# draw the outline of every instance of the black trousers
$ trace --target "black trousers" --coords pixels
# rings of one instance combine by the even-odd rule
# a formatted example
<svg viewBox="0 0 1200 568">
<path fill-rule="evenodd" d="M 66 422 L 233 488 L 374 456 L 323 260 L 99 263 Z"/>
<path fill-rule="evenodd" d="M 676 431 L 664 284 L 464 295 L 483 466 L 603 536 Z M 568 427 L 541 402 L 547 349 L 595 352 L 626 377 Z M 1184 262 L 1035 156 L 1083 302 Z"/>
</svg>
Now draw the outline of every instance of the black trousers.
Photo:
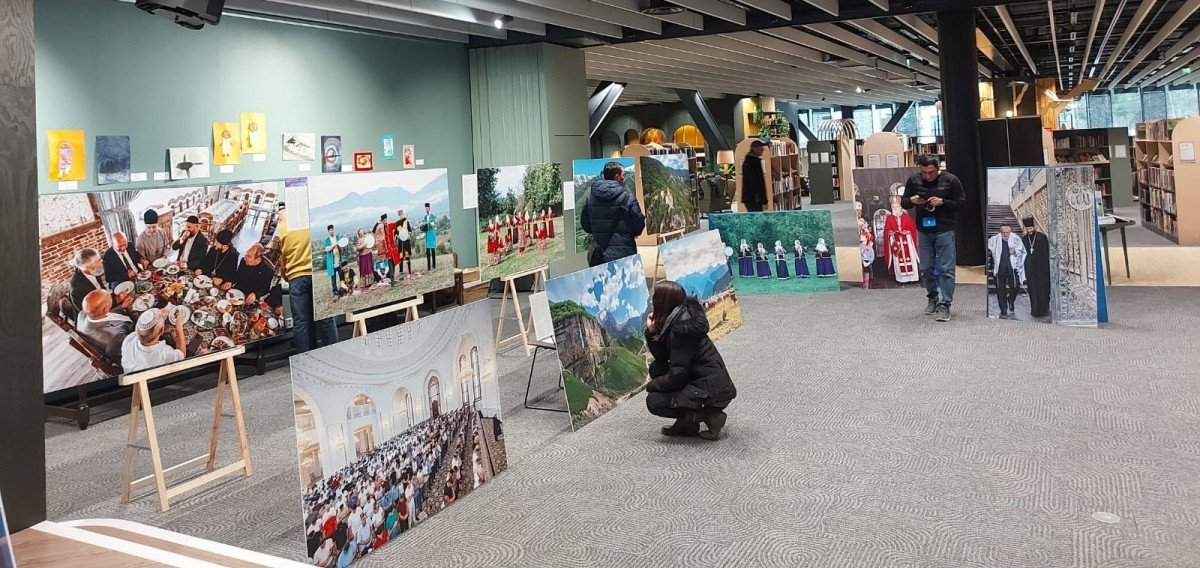
<svg viewBox="0 0 1200 568">
<path fill-rule="evenodd" d="M 432 248 L 426 248 L 425 253 L 427 266 L 427 270 L 432 270 L 436 269 L 436 250 Z"/>
<path fill-rule="evenodd" d="M 997 301 L 1001 315 L 1008 314 L 1009 305 L 1013 303 L 1018 295 L 1020 289 L 1016 281 L 1014 270 L 1001 270 L 995 276 L 997 288 Z"/>
<path fill-rule="evenodd" d="M 747 212 L 763 212 L 765 204 L 744 204 Z"/>
<path fill-rule="evenodd" d="M 687 409 L 672 406 L 672 395 L 675 393 L 659 392 L 651 392 L 647 394 L 646 402 L 648 410 L 653 415 L 667 418 L 678 419 L 683 417 L 686 412 L 691 411 L 697 412 L 720 411 L 724 409 L 724 406 L 718 407 L 710 407 L 708 406 L 697 409 Z"/>
</svg>

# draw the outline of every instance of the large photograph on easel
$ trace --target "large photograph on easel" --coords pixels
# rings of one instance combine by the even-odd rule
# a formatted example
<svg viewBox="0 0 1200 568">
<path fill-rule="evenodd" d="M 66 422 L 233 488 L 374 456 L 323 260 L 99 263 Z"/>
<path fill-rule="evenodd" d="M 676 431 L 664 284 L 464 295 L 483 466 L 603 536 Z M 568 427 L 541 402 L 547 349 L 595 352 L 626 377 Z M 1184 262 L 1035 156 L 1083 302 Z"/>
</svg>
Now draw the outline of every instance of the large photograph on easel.
<svg viewBox="0 0 1200 568">
<path fill-rule="evenodd" d="M 286 333 L 280 284 L 282 259 L 278 229 L 279 209 L 285 190 L 283 182 L 234 182 L 218 185 L 51 195 L 39 198 L 42 291 L 45 302 L 42 326 L 45 393 L 179 361 Z"/>
<path fill-rule="evenodd" d="M 575 239 L 575 251 L 580 254 L 586 254 L 588 242 L 591 237 L 584 231 L 580 215 L 591 194 L 594 185 L 604 180 L 603 173 L 605 166 L 610 163 L 616 163 L 620 165 L 624 174 L 624 189 L 636 198 L 636 186 L 634 158 L 614 158 L 610 159 L 573 160 L 573 176 L 575 191 L 575 206 L 574 211 L 576 232 Z"/>
<path fill-rule="evenodd" d="M 638 157 L 637 170 L 642 198 L 641 203 L 646 219 L 645 235 L 649 236 L 676 231 L 681 229 L 690 232 L 696 230 L 699 226 L 696 208 L 693 202 L 690 184 L 690 173 L 687 154 L 679 153 L 644 156 Z"/>
<path fill-rule="evenodd" d="M 383 547 L 404 545 L 391 543 L 494 478 L 508 466 L 496 370 L 491 303 L 477 302 L 291 358 L 295 422 L 308 562 L 318 566 L 348 566 Z"/>
<path fill-rule="evenodd" d="M 705 310 L 709 325 L 709 338 L 715 341 L 741 326 L 743 321 L 736 293 L 733 287 L 733 278 L 730 258 L 725 255 L 725 246 L 718 231 L 711 230 L 659 245 L 660 259 L 666 278 L 679 284 L 689 296 L 695 297 Z"/>
<path fill-rule="evenodd" d="M 920 260 L 917 242 L 918 236 L 914 216 L 900 206 L 906 182 L 911 175 L 918 173 L 918 168 L 868 168 L 856 170 L 854 176 L 856 221 L 858 230 L 859 259 L 862 266 L 864 288 L 921 287 Z"/>
<path fill-rule="evenodd" d="M 709 227 L 718 231 L 725 246 L 724 252 L 734 268 L 734 287 L 739 295 L 827 292 L 840 290 L 837 268 L 837 255 L 833 237 L 832 215 L 829 210 L 788 211 L 710 214 Z"/>
<path fill-rule="evenodd" d="M 650 298 L 640 254 L 548 280 L 546 290 L 554 326 L 556 350 L 563 368 L 563 381 L 573 429 L 579 429 L 607 412 L 641 389 L 649 379 L 645 337 L 646 321 L 650 312 Z"/>
<path fill-rule="evenodd" d="M 1103 286 L 1096 258 L 1095 172 L 1092 166 L 1061 166 L 1057 167 L 990 168 L 987 173 L 987 279 L 988 283 L 987 310 L 988 317 L 1031 322 L 1086 326 L 1096 326 L 1098 319 L 1098 286 Z"/>
<path fill-rule="evenodd" d="M 448 175 L 446 169 L 430 169 L 346 174 L 310 178 L 309 213 L 312 239 L 314 284 L 313 291 L 315 318 L 322 319 L 352 312 L 358 312 L 454 286 Z"/>
<path fill-rule="evenodd" d="M 479 256 L 481 264 L 481 280 L 485 282 L 511 274 L 521 273 L 565 258 L 566 243 L 573 238 L 564 232 L 563 213 L 563 186 L 561 176 L 561 166 L 558 162 L 482 169 L 477 170 L 478 204 Z"/>
</svg>

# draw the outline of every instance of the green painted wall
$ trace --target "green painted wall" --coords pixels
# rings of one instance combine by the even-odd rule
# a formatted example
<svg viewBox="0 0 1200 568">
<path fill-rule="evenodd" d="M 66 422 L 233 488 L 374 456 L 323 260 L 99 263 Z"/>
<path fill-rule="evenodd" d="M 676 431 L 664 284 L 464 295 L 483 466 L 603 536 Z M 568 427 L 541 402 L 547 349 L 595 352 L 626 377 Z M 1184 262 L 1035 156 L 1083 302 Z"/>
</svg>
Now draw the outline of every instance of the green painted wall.
<svg viewBox="0 0 1200 568">
<path fill-rule="evenodd" d="M 470 85 L 467 49 L 459 44 L 389 38 L 238 18 L 226 17 L 220 25 L 194 32 L 136 10 L 131 3 L 108 0 L 41 0 L 35 3 L 35 24 L 40 193 L 55 193 L 58 186 L 46 179 L 46 129 L 83 129 L 88 143 L 88 180 L 79 183 L 79 190 L 96 190 L 93 149 L 95 135 L 131 135 L 132 171 L 150 173 L 150 182 L 98 188 L 104 190 L 184 184 L 188 182 L 154 182 L 152 172 L 164 171 L 168 146 L 211 146 L 211 122 L 238 120 L 240 111 L 266 112 L 269 148 L 266 162 L 254 162 L 245 156 L 233 174 L 218 174 L 214 166 L 212 181 L 322 175 L 317 161 L 312 172 L 298 172 L 298 162 L 282 162 L 281 137 L 284 130 L 343 136 L 344 152 L 374 151 L 376 170 L 400 169 L 401 161 L 382 161 L 380 136 L 393 133 L 399 154 L 401 144 L 416 144 L 416 158 L 426 160 L 422 167 L 449 169 L 453 225 L 457 227 L 473 227 L 474 213 L 461 210 L 461 174 L 473 172 Z M 462 266 L 478 265 L 474 238 L 453 240 Z"/>
</svg>

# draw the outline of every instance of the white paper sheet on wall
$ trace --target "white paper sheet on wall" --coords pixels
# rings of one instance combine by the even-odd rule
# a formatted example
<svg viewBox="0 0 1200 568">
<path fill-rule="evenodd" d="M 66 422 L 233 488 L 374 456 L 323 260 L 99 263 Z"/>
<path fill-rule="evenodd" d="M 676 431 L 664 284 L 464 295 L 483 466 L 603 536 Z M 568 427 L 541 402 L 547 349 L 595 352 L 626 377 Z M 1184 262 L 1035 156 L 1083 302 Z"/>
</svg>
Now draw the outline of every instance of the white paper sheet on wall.
<svg viewBox="0 0 1200 568">
<path fill-rule="evenodd" d="M 266 154 L 254 154 L 252 160 L 255 162 L 263 162 L 267 161 L 267 157 Z"/>
<path fill-rule="evenodd" d="M 462 176 L 463 206 L 463 210 L 478 209 L 478 179 L 477 174 L 467 174 Z"/>
<path fill-rule="evenodd" d="M 545 292 L 539 292 L 528 296 L 534 328 L 534 340 L 554 343 L 554 326 L 551 315 L 548 298 Z"/>
<path fill-rule="evenodd" d="M 308 185 L 298 185 L 291 187 L 285 187 L 285 199 L 287 215 L 287 224 L 289 231 L 308 228 L 310 224 L 309 216 Z"/>
<path fill-rule="evenodd" d="M 1179 146 L 1180 152 L 1180 161 L 1185 162 L 1196 162 L 1195 142 L 1180 142 Z"/>
<path fill-rule="evenodd" d="M 154 181 L 166 181 L 168 178 L 168 172 L 154 172 L 153 177 Z"/>
<path fill-rule="evenodd" d="M 1114 148 L 1114 158 L 1120 159 L 1127 157 L 1127 147 L 1124 145 L 1115 145 Z"/>
<path fill-rule="evenodd" d="M 147 172 L 135 172 L 130 174 L 130 182 L 143 182 L 147 181 L 148 177 Z"/>
<path fill-rule="evenodd" d="M 574 210 L 576 198 L 575 195 L 575 186 L 574 182 L 564 182 L 563 186 L 564 200 L 564 211 L 569 210 Z"/>
<path fill-rule="evenodd" d="M 880 155 L 878 154 L 869 154 L 867 157 L 867 168 L 880 168 L 881 164 Z"/>
<path fill-rule="evenodd" d="M 899 167 L 899 155 L 892 153 L 890 153 L 885 156 L 886 167 L 891 168 L 895 168 Z"/>
<path fill-rule="evenodd" d="M 219 173 L 226 174 L 234 173 L 234 167 L 231 165 L 223 165 L 219 167 Z"/>
</svg>

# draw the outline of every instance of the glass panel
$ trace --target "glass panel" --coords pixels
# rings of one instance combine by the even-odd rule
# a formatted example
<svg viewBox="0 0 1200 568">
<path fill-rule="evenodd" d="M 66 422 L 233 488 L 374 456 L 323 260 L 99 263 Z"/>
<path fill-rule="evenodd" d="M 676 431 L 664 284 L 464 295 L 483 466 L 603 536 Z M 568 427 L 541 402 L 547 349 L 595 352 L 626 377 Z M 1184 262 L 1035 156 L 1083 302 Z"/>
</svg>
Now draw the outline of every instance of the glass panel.
<svg viewBox="0 0 1200 568">
<path fill-rule="evenodd" d="M 874 134 L 876 130 L 874 123 L 873 109 L 867 108 L 865 109 L 855 109 L 853 112 L 853 119 L 855 123 L 859 139 L 864 139 Z"/>
<path fill-rule="evenodd" d="M 922 142 L 932 142 L 934 137 L 942 135 L 941 116 L 940 109 L 934 104 L 922 104 L 918 110 L 919 124 L 919 136 Z"/>
<path fill-rule="evenodd" d="M 1074 103 L 1068 106 L 1072 112 L 1073 128 L 1080 129 L 1091 128 L 1088 118 L 1089 114 L 1088 109 L 1088 94 L 1081 95 Z"/>
<path fill-rule="evenodd" d="M 891 105 L 878 105 L 874 108 L 875 132 L 881 132 L 893 115 L 894 111 Z"/>
<path fill-rule="evenodd" d="M 1143 120 L 1147 121 L 1152 120 L 1168 118 L 1167 113 L 1167 103 L 1165 91 L 1161 89 L 1156 89 L 1152 90 L 1142 90 L 1143 112 Z"/>
<path fill-rule="evenodd" d="M 1200 109 L 1194 84 L 1188 84 L 1180 87 L 1171 88 L 1168 92 L 1168 118 L 1183 118 L 1193 116 L 1200 115 Z"/>
<path fill-rule="evenodd" d="M 918 109 L 918 105 L 914 103 L 900 120 L 895 130 L 897 132 L 903 133 L 914 138 L 918 136 L 919 132 Z"/>
<path fill-rule="evenodd" d="M 1142 113 L 1142 100 L 1140 94 L 1136 91 L 1117 93 L 1112 96 L 1112 127 L 1120 127 L 1127 128 L 1132 136 L 1138 122 L 1143 122 Z"/>
<path fill-rule="evenodd" d="M 1112 119 L 1111 96 L 1107 93 L 1101 93 L 1097 94 L 1089 94 L 1087 101 L 1088 106 L 1087 110 L 1089 127 L 1094 128 L 1108 128 L 1113 126 Z"/>
<path fill-rule="evenodd" d="M 800 124 L 802 124 L 812 130 L 813 126 L 810 122 L 809 110 L 800 110 L 798 113 L 798 119 Z M 798 144 L 803 148 L 809 140 L 803 132 L 797 130 L 796 135 Z"/>
</svg>

